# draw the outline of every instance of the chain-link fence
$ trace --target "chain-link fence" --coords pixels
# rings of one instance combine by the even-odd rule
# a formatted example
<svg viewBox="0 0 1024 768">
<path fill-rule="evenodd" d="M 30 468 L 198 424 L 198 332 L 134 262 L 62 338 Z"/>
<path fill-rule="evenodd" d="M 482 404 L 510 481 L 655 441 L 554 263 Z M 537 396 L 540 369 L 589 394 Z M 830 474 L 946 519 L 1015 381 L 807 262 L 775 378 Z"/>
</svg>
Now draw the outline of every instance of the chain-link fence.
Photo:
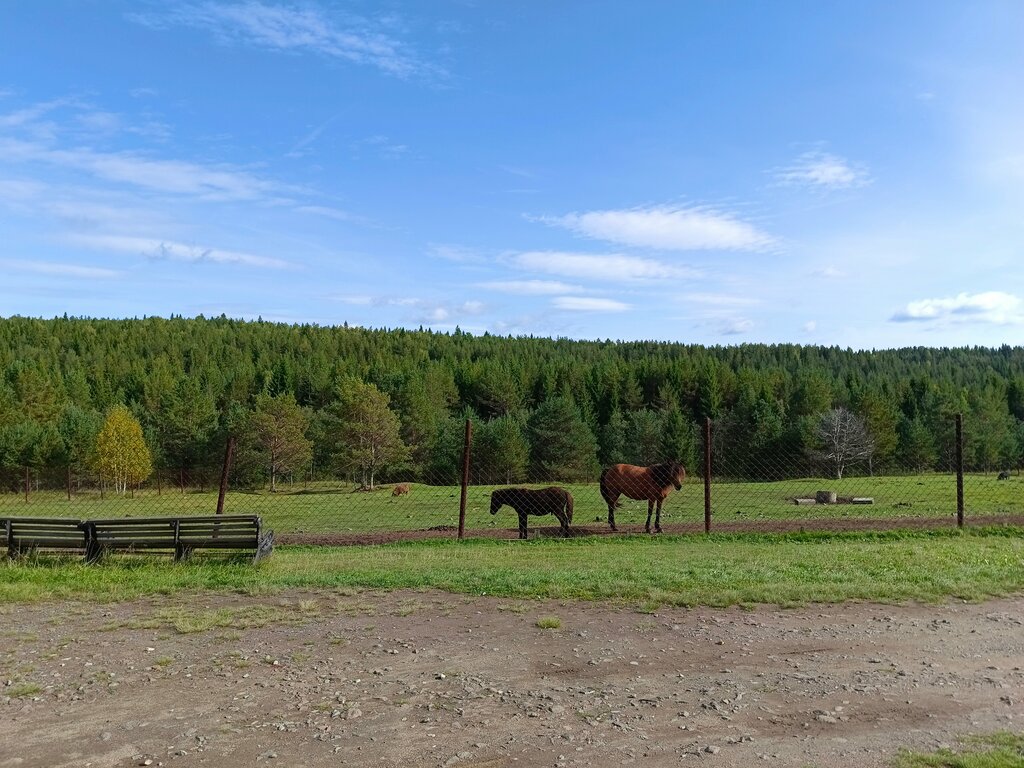
<svg viewBox="0 0 1024 768">
<path fill-rule="evenodd" d="M 1024 482 L 1017 468 L 965 466 L 962 447 L 970 432 L 956 419 L 950 422 L 948 445 L 938 447 L 947 471 L 924 470 L 909 456 L 877 463 L 871 444 L 850 425 L 837 422 L 811 452 L 784 438 L 759 443 L 754 436 L 739 434 L 725 421 L 700 425 L 687 467 L 674 457 L 647 454 L 646 467 L 612 463 L 602 468 L 593 457 L 585 462 L 517 464 L 514 471 L 493 460 L 478 463 L 468 422 L 461 460 L 453 456 L 449 466 L 426 471 L 359 472 L 346 478 L 312 465 L 301 471 L 238 472 L 230 449 L 225 452 L 225 466 L 157 471 L 142 482 L 121 482 L 70 466 L 4 470 L 0 518 L 137 518 L 223 514 L 260 516 L 281 543 L 366 543 L 419 538 L 560 536 L 660 530 L 667 533 L 878 529 L 1012 524 L 1024 526 Z"/>
</svg>

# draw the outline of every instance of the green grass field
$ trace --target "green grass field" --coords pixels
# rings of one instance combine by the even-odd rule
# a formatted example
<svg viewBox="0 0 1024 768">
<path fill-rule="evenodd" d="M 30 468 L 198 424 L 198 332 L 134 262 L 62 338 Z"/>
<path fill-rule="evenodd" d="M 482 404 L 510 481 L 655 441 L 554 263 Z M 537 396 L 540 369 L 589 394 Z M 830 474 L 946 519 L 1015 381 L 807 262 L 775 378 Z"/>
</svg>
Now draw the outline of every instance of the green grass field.
<svg viewBox="0 0 1024 768">
<path fill-rule="evenodd" d="M 928 474 L 896 477 L 848 478 L 841 481 L 818 478 L 760 483 L 713 483 L 714 520 L 720 522 L 822 518 L 909 518 L 953 516 L 956 509 L 955 476 Z M 307 487 L 282 485 L 280 492 L 230 492 L 225 509 L 230 513 L 262 515 L 267 525 L 279 533 L 358 532 L 412 530 L 458 524 L 459 488 L 413 484 L 410 494 L 392 498 L 390 485 L 373 492 L 353 492 L 353 486 L 322 483 Z M 166 489 L 160 494 L 149 488 L 136 493 L 134 498 L 107 495 L 102 501 L 96 492 L 77 494 L 70 502 L 59 490 L 32 493 L 27 504 L 22 495 L 10 493 L 0 496 L 0 516 L 81 517 L 158 516 L 214 513 L 216 505 L 216 492 L 184 492 Z M 1007 481 L 997 481 L 995 475 L 970 475 L 965 478 L 966 515 L 1024 514 L 1024 479 L 1015 476 Z M 495 517 L 489 515 L 489 496 L 494 486 L 474 486 L 469 489 L 467 529 L 516 528 L 516 515 L 507 507 Z M 664 523 L 703 521 L 703 487 L 700 478 L 685 482 L 682 491 L 671 494 L 664 507 Z M 606 520 L 606 509 L 596 484 L 565 486 L 575 495 L 575 524 L 582 525 Z M 873 505 L 830 505 L 796 506 L 791 499 L 823 489 L 835 490 L 841 496 L 873 497 Z M 647 503 L 626 501 L 617 513 L 617 521 L 626 524 L 644 523 Z M 555 525 L 551 518 L 535 521 L 543 525 Z"/>
<path fill-rule="evenodd" d="M 828 534 L 721 535 L 588 537 L 565 540 L 540 538 L 526 542 L 476 539 L 467 541 L 437 540 L 339 548 L 281 547 L 260 565 L 209 557 L 175 565 L 168 556 L 114 556 L 100 565 L 85 566 L 79 558 L 40 557 L 0 564 L 0 603 L 61 599 L 116 601 L 145 595 L 209 590 L 263 593 L 302 588 L 434 588 L 452 592 L 513 598 L 545 598 L 622 601 L 650 609 L 662 605 L 802 604 L 807 602 L 938 600 L 949 596 L 972 600 L 1020 591 L 1024 586 L 1024 529 L 1008 527 L 924 533 L 891 532 Z"/>
</svg>

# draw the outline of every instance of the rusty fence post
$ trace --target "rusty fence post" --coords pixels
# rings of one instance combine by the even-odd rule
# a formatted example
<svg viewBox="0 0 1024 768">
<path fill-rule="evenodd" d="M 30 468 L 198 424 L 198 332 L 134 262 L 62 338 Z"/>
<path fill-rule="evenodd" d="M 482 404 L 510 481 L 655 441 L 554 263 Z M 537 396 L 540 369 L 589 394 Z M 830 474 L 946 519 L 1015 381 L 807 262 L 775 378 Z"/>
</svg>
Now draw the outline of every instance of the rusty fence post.
<svg viewBox="0 0 1024 768">
<path fill-rule="evenodd" d="M 225 499 L 228 486 L 228 481 L 233 452 L 235 445 L 235 436 L 229 435 L 227 441 L 219 488 L 218 500 L 216 510 L 216 515 L 222 515 L 224 511 Z"/>
<path fill-rule="evenodd" d="M 470 457 L 472 434 L 472 422 L 468 419 L 466 420 L 463 459 L 462 464 L 462 476 L 458 531 L 458 539 L 463 539 L 465 531 L 465 523 L 470 467 Z"/>
<path fill-rule="evenodd" d="M 712 462 L 711 421 L 710 417 L 706 417 L 704 428 L 704 521 L 705 533 L 710 533 L 711 521 L 711 478 Z"/>
<path fill-rule="evenodd" d="M 960 529 L 964 524 L 964 487 L 963 454 L 963 419 L 962 414 L 956 414 L 955 421 L 955 453 L 957 484 L 957 524 Z"/>
</svg>

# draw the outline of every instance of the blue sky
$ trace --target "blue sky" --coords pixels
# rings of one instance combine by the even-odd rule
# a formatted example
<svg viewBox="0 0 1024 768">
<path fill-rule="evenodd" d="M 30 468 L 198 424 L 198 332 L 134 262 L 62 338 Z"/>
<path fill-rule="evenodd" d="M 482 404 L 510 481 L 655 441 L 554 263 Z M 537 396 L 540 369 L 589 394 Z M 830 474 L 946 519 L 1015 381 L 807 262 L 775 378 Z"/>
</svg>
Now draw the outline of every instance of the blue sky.
<svg viewBox="0 0 1024 768">
<path fill-rule="evenodd" d="M 595 338 L 675 340 L 700 343 L 791 342 L 870 347 L 1021 344 L 1024 321 L 1024 3 L 897 2 L 866 11 L 862 3 L 600 2 L 263 3 L 253 2 L 127 3 L 16 0 L 4 5 L 0 48 L 0 315 L 120 317 L 199 314 L 305 322 Z"/>
</svg>

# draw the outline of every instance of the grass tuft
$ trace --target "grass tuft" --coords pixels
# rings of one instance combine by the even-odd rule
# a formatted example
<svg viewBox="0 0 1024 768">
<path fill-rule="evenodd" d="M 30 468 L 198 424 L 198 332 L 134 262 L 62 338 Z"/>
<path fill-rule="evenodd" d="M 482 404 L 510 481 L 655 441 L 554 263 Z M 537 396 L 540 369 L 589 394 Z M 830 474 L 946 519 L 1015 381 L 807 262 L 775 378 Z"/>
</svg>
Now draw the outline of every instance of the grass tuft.
<svg viewBox="0 0 1024 768">
<path fill-rule="evenodd" d="M 1024 768 L 1024 735 L 1003 732 L 985 736 L 967 737 L 961 740 L 966 748 L 961 751 L 943 749 L 934 753 L 924 754 L 906 751 L 901 752 L 893 762 L 893 768 Z"/>
<path fill-rule="evenodd" d="M 544 617 L 537 620 L 534 625 L 541 629 L 557 629 L 561 627 L 561 620 L 556 617 Z"/>
</svg>

